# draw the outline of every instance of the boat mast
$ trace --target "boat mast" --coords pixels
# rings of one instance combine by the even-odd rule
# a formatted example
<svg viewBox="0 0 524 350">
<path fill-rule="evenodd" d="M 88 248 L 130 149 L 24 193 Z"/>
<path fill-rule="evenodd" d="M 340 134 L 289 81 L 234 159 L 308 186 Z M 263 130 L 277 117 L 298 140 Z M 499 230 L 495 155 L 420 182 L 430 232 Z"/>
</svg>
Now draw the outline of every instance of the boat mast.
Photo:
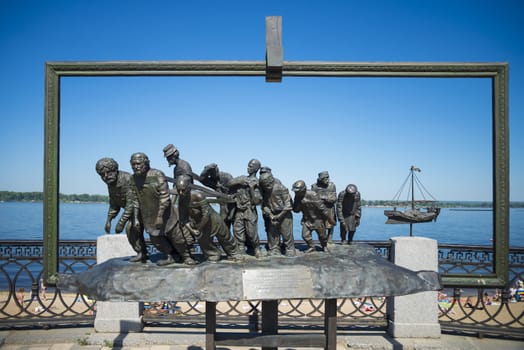
<svg viewBox="0 0 524 350">
<path fill-rule="evenodd" d="M 414 171 L 418 171 L 420 172 L 421 170 L 412 165 L 410 169 L 411 175 L 411 209 L 414 210 L 415 208 L 414 188 Z M 413 235 L 413 223 L 410 222 L 410 237 L 414 236 Z"/>
<path fill-rule="evenodd" d="M 415 208 L 414 201 L 414 171 L 415 167 L 412 165 L 410 169 L 411 173 L 411 205 L 411 209 L 414 209 Z"/>
</svg>

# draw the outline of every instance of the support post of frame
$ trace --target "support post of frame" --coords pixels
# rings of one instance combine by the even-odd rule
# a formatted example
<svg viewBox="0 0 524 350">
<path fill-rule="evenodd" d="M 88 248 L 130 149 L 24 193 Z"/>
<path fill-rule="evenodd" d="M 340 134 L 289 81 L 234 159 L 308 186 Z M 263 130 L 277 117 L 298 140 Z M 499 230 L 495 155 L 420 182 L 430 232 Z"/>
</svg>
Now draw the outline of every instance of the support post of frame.
<svg viewBox="0 0 524 350">
<path fill-rule="evenodd" d="M 46 64 L 45 76 L 44 137 L 44 188 L 43 219 L 44 235 L 43 239 L 44 249 L 44 279 L 48 285 L 54 285 L 56 282 L 56 275 L 58 271 L 59 213 L 59 141 L 60 137 L 59 133 L 60 115 L 60 77 L 50 65 Z"/>
<path fill-rule="evenodd" d="M 493 239 L 495 243 L 495 273 L 503 283 L 509 283 L 509 265 L 508 261 L 509 249 L 509 137 L 508 113 L 509 103 L 508 93 L 509 89 L 508 79 L 509 69 L 508 65 L 504 65 L 499 68 L 499 72 L 492 80 L 492 97 L 493 119 L 492 123 L 493 127 L 492 133 L 493 137 L 493 205 L 494 214 L 493 218 Z"/>
</svg>

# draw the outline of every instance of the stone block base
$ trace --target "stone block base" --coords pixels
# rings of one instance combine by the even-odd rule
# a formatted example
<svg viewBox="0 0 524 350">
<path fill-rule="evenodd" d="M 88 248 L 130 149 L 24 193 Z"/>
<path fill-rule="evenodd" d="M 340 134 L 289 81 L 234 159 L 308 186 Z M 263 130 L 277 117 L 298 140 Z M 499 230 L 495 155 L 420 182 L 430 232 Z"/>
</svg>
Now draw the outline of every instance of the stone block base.
<svg viewBox="0 0 524 350">
<path fill-rule="evenodd" d="M 441 330 L 438 318 L 438 293 L 435 291 L 426 291 L 412 294 L 393 297 L 388 297 L 387 306 L 387 311 L 390 318 L 389 322 L 388 333 L 395 338 L 439 338 L 441 335 Z M 392 243 L 392 259 L 395 264 L 416 271 L 426 270 L 427 271 L 438 271 L 438 246 L 437 241 L 421 237 L 395 237 L 391 239 Z"/>
<path fill-rule="evenodd" d="M 143 308 L 143 304 L 138 302 L 111 302 L 97 301 L 96 305 L 97 309 L 94 325 L 96 332 L 118 333 L 141 332 L 143 328 L 141 313 Z M 97 263 L 100 264 L 112 258 L 120 257 L 133 256 L 136 254 L 129 244 L 125 234 L 112 234 L 98 237 L 97 242 Z"/>
<path fill-rule="evenodd" d="M 389 321 L 388 328 L 388 333 L 396 338 L 441 338 L 441 328 L 439 324 L 431 323 L 423 324 L 425 323 L 400 323 L 392 321 Z"/>
<path fill-rule="evenodd" d="M 96 303 L 97 308 L 97 312 L 95 320 L 94 327 L 97 332 L 118 333 L 141 332 L 143 328 L 142 318 L 139 316 L 142 309 L 142 303 L 134 302 L 104 302 L 100 301 Z"/>
</svg>

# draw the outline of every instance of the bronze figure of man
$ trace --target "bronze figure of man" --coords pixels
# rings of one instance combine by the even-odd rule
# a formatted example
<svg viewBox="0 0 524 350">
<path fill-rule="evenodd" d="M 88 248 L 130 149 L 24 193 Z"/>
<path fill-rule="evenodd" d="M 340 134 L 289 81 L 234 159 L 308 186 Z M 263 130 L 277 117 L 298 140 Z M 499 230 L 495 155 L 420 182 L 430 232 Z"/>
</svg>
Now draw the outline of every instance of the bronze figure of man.
<svg viewBox="0 0 524 350">
<path fill-rule="evenodd" d="M 225 194 L 230 194 L 229 183 L 233 178 L 231 174 L 223 171 L 220 171 L 218 166 L 216 163 L 212 163 L 205 166 L 201 173 L 199 177 L 199 181 L 204 185 L 218 192 Z M 229 231 L 232 225 L 235 212 L 235 203 L 220 203 L 220 215 L 224 221 Z"/>
<path fill-rule="evenodd" d="M 179 178 L 176 185 L 180 195 L 180 200 L 187 202 L 189 220 L 187 227 L 198 241 L 203 253 L 210 262 L 215 262 L 221 259 L 221 253 L 213 241 L 215 237 L 229 259 L 236 260 L 242 260 L 239 252 L 236 241 L 221 217 L 211 206 L 207 198 L 201 191 L 189 189 L 189 182 L 183 178 Z"/>
<path fill-rule="evenodd" d="M 191 184 L 193 184 L 195 177 L 198 179 L 197 175 L 193 173 L 190 163 L 180 158 L 180 150 L 172 144 L 168 144 L 163 149 L 164 156 L 170 167 L 174 164 L 173 175 L 173 188 L 171 206 L 172 216 L 168 223 L 166 230 L 169 231 L 173 229 L 175 225 L 180 225 L 187 249 L 191 249 L 195 241 L 194 238 L 184 225 L 188 222 L 187 213 L 188 208 L 184 208 L 185 203 L 179 200 L 179 195 L 176 186 L 177 181 L 186 176 L 189 178 Z"/>
<path fill-rule="evenodd" d="M 328 171 L 323 171 L 318 174 L 317 182 L 311 186 L 311 189 L 317 193 L 322 201 L 328 210 L 329 214 L 329 220 L 326 220 L 325 224 L 327 233 L 327 240 L 328 244 L 332 243 L 333 232 L 336 222 L 335 205 L 337 197 L 336 187 L 334 183 L 330 181 L 330 177 Z"/>
<path fill-rule="evenodd" d="M 139 221 L 139 209 L 138 200 L 134 188 L 133 176 L 127 172 L 119 170 L 119 165 L 113 158 L 102 158 L 96 162 L 96 171 L 107 185 L 109 196 L 109 206 L 105 228 L 105 232 L 109 234 L 111 229 L 111 222 L 119 213 L 122 208 L 123 212 L 115 228 L 115 233 L 120 233 L 125 229 L 129 244 L 137 254 L 136 256 L 131 258 L 130 261 L 135 262 L 143 262 L 147 261 L 147 251 L 142 228 Z"/>
<path fill-rule="evenodd" d="M 172 214 L 170 195 L 166 177 L 162 171 L 156 169 L 150 168 L 149 158 L 143 153 L 139 152 L 132 154 L 130 162 L 134 173 L 133 177 L 139 204 L 141 221 L 145 231 L 149 233 L 151 241 L 159 251 L 165 254 L 167 258 L 157 262 L 158 265 L 168 265 L 176 262 L 178 254 L 185 264 L 195 264 L 194 260 L 190 256 L 183 234 L 179 226 L 174 225 L 172 229 L 166 232 L 166 225 Z M 174 221 L 179 221 L 175 217 Z"/>
<path fill-rule="evenodd" d="M 325 205 L 319 194 L 312 190 L 307 190 L 305 182 L 302 180 L 298 180 L 293 184 L 292 189 L 295 193 L 293 204 L 293 211 L 297 213 L 302 212 L 303 216 L 301 221 L 302 227 L 302 237 L 308 246 L 307 253 L 312 252 L 316 250 L 313 240 L 312 232 L 315 231 L 317 232 L 322 249 L 326 252 L 328 241 L 326 231 L 326 222 L 333 226 L 335 224 L 334 219 L 331 215 L 329 209 Z"/>
<path fill-rule="evenodd" d="M 180 152 L 173 144 L 169 144 L 163 148 L 164 157 L 165 157 L 167 161 L 169 166 L 175 165 L 175 167 L 173 171 L 174 175 L 174 182 L 176 183 L 177 178 L 183 175 L 187 175 L 191 177 L 191 183 L 193 183 L 194 173 L 192 172 L 192 168 L 190 164 L 186 161 L 180 158 Z"/>
<path fill-rule="evenodd" d="M 229 182 L 230 191 L 235 200 L 235 212 L 233 220 L 233 232 L 241 253 L 245 253 L 245 247 L 248 246 L 253 249 L 255 255 L 260 254 L 260 241 L 258 231 L 258 215 L 256 206 L 261 204 L 262 197 L 258 179 L 256 175 L 261 165 L 257 159 L 252 159 L 248 162 L 247 171 L 248 175 L 236 177 Z"/>
<path fill-rule="evenodd" d="M 186 175 L 182 175 L 177 178 L 176 187 L 178 194 L 178 199 L 179 211 L 181 219 L 180 223 L 189 234 L 192 235 L 192 239 L 197 241 L 203 253 L 209 262 L 215 262 L 220 260 L 221 254 L 220 250 L 213 244 L 213 236 L 208 233 L 210 232 L 204 232 L 200 231 L 195 223 L 202 220 L 202 218 L 195 219 L 195 210 L 191 207 L 192 193 L 190 186 L 191 182 L 191 178 Z"/>
<path fill-rule="evenodd" d="M 262 212 L 265 220 L 266 226 L 269 254 L 272 255 L 280 254 L 280 238 L 285 248 L 285 254 L 288 256 L 295 256 L 296 253 L 294 245 L 293 230 L 292 207 L 291 198 L 288 189 L 273 177 L 272 172 L 266 172 L 260 175 L 259 181 L 262 192 Z"/>
<path fill-rule="evenodd" d="M 361 196 L 356 185 L 350 183 L 345 190 L 340 192 L 338 195 L 336 206 L 337 216 L 340 223 L 340 235 L 342 244 L 351 244 L 353 240 L 356 230 L 360 223 L 361 215 Z M 347 242 L 346 239 L 346 233 L 347 235 Z"/>
</svg>

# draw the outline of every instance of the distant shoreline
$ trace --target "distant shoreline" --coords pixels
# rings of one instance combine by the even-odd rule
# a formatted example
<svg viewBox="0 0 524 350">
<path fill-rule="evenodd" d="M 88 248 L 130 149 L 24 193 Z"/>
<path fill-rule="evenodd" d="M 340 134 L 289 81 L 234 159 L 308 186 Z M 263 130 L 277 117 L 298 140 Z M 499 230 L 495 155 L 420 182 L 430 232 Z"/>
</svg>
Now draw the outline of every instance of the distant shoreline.
<svg viewBox="0 0 524 350">
<path fill-rule="evenodd" d="M 0 202 L 43 202 L 43 192 L 24 192 L 0 191 Z M 460 210 L 467 210 L 467 208 L 478 210 L 492 210 L 492 202 L 488 201 L 437 201 L 433 204 L 441 208 L 464 208 Z M 105 195 L 79 194 L 59 194 L 59 201 L 62 203 L 109 203 L 109 196 Z M 370 200 L 362 199 L 362 207 L 401 207 L 405 206 L 405 203 L 401 204 L 390 200 Z M 524 208 L 524 201 L 514 201 L 509 203 L 509 208 Z"/>
<path fill-rule="evenodd" d="M 0 202 L 43 202 L 43 192 L 24 192 L 4 191 L 0 191 Z M 65 194 L 59 193 L 59 201 L 63 203 L 109 203 L 109 195 L 76 194 Z"/>
<path fill-rule="evenodd" d="M 59 200 L 60 203 L 77 204 L 107 204 L 110 202 L 108 201 L 75 201 L 63 200 Z M 43 203 L 43 200 L 0 200 L 0 203 Z"/>
<path fill-rule="evenodd" d="M 493 209 L 489 208 L 450 208 L 450 210 L 455 211 L 493 211 Z"/>
</svg>

